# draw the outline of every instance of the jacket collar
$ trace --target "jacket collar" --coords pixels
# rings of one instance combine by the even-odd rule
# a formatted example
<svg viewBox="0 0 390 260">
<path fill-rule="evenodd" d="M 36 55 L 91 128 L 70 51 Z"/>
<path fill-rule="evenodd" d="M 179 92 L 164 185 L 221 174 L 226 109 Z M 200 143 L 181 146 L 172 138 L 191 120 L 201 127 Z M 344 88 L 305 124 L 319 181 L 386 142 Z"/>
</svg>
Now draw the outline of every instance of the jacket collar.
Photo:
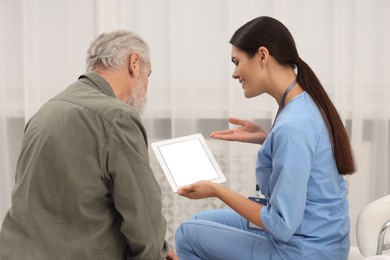
<svg viewBox="0 0 390 260">
<path fill-rule="evenodd" d="M 98 89 L 103 93 L 108 96 L 114 97 L 116 98 L 115 94 L 112 88 L 108 82 L 105 79 L 95 72 L 89 71 L 91 72 L 87 72 L 79 77 L 80 78 L 77 79 L 82 80 L 87 84 Z"/>
</svg>

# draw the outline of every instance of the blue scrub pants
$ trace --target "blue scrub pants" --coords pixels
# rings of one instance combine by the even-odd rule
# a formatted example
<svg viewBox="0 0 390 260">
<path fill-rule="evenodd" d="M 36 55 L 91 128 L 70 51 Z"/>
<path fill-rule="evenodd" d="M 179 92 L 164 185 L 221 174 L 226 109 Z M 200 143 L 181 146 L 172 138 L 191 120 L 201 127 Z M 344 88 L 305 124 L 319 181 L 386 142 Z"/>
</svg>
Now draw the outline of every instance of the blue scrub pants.
<svg viewBox="0 0 390 260">
<path fill-rule="evenodd" d="M 230 209 L 218 209 L 198 213 L 190 220 L 180 225 L 176 231 L 176 251 L 181 260 L 230 260 L 249 260 L 254 259 L 258 260 L 267 259 L 281 259 L 277 252 L 275 247 L 268 232 L 258 229 L 248 229 L 247 220 L 242 217 L 234 211 Z"/>
</svg>

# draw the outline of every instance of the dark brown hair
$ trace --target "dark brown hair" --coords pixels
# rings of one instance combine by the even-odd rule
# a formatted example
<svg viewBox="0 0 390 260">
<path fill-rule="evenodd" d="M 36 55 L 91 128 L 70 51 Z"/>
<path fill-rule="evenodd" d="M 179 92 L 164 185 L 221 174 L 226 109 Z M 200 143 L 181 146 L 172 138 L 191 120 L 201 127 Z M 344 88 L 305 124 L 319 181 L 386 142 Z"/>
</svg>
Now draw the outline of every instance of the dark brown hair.
<svg viewBox="0 0 390 260">
<path fill-rule="evenodd" d="M 266 47 L 271 55 L 282 65 L 289 66 L 293 68 L 297 67 L 297 81 L 302 88 L 311 96 L 321 112 L 328 127 L 329 134 L 332 141 L 333 151 L 338 170 L 341 175 L 353 174 L 356 170 L 355 164 L 351 147 L 346 130 L 337 111 L 319 80 L 310 67 L 299 57 L 295 42 L 290 32 L 282 23 L 275 19 L 270 17 L 263 16 L 254 19 L 245 24 L 237 30 L 231 38 L 230 43 L 244 52 L 250 57 L 254 57 L 260 47 Z"/>
</svg>

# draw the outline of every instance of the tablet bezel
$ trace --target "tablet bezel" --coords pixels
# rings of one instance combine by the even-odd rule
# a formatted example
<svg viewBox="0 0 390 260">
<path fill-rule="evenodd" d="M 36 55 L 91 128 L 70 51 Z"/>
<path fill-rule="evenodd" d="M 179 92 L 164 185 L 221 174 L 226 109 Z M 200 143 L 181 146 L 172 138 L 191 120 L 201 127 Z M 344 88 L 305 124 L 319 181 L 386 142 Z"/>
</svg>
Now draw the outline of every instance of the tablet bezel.
<svg viewBox="0 0 390 260">
<path fill-rule="evenodd" d="M 173 191 L 176 193 L 179 188 L 176 183 L 170 171 L 166 161 L 164 159 L 159 147 L 166 145 L 169 145 L 185 141 L 192 140 L 198 140 L 202 146 L 214 169 L 218 177 L 211 179 L 206 179 L 216 183 L 223 183 L 227 181 L 215 158 L 208 146 L 202 134 L 198 133 L 196 134 L 190 135 L 151 143 L 151 146 L 162 169 Z"/>
</svg>

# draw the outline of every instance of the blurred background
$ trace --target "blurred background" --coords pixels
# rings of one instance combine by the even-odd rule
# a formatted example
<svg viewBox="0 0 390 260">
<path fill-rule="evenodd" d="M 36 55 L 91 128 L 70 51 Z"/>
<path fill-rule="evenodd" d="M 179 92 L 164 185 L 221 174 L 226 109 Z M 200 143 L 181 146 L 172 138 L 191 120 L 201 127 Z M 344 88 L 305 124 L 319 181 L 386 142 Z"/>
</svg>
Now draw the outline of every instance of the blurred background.
<svg viewBox="0 0 390 260">
<path fill-rule="evenodd" d="M 151 46 L 152 70 L 149 85 L 148 107 L 143 117 L 150 142 L 197 133 L 203 134 L 228 180 L 227 186 L 245 196 L 254 194 L 255 180 L 254 174 L 256 157 L 259 146 L 208 139 L 209 132 L 230 127 L 226 119 L 230 116 L 254 120 L 269 130 L 277 109 L 277 103 L 270 97 L 262 96 L 247 100 L 243 95 L 240 84 L 231 78 L 234 67 L 230 60 L 230 37 L 238 27 L 258 16 L 272 16 L 286 25 L 294 36 L 301 58 L 308 63 L 318 76 L 337 108 L 347 128 L 358 166 L 358 172 L 348 178 L 351 225 L 351 244 L 355 246 L 355 225 L 358 214 L 369 202 L 390 193 L 390 110 L 389 106 L 390 92 L 390 49 L 390 1 L 382 0 L 189 0 L 0 0 L 0 222 L 11 205 L 11 195 L 14 183 L 14 174 L 25 124 L 42 104 L 76 80 L 85 70 L 85 55 L 90 42 L 101 33 L 116 29 L 127 29 L 136 32 L 145 38 Z M 172 192 L 152 152 L 150 152 L 152 166 L 163 191 L 163 210 L 168 222 L 167 241 L 174 246 L 174 233 L 178 225 L 199 210 L 226 207 L 223 203 L 215 199 L 192 201 L 180 197 Z"/>
</svg>

